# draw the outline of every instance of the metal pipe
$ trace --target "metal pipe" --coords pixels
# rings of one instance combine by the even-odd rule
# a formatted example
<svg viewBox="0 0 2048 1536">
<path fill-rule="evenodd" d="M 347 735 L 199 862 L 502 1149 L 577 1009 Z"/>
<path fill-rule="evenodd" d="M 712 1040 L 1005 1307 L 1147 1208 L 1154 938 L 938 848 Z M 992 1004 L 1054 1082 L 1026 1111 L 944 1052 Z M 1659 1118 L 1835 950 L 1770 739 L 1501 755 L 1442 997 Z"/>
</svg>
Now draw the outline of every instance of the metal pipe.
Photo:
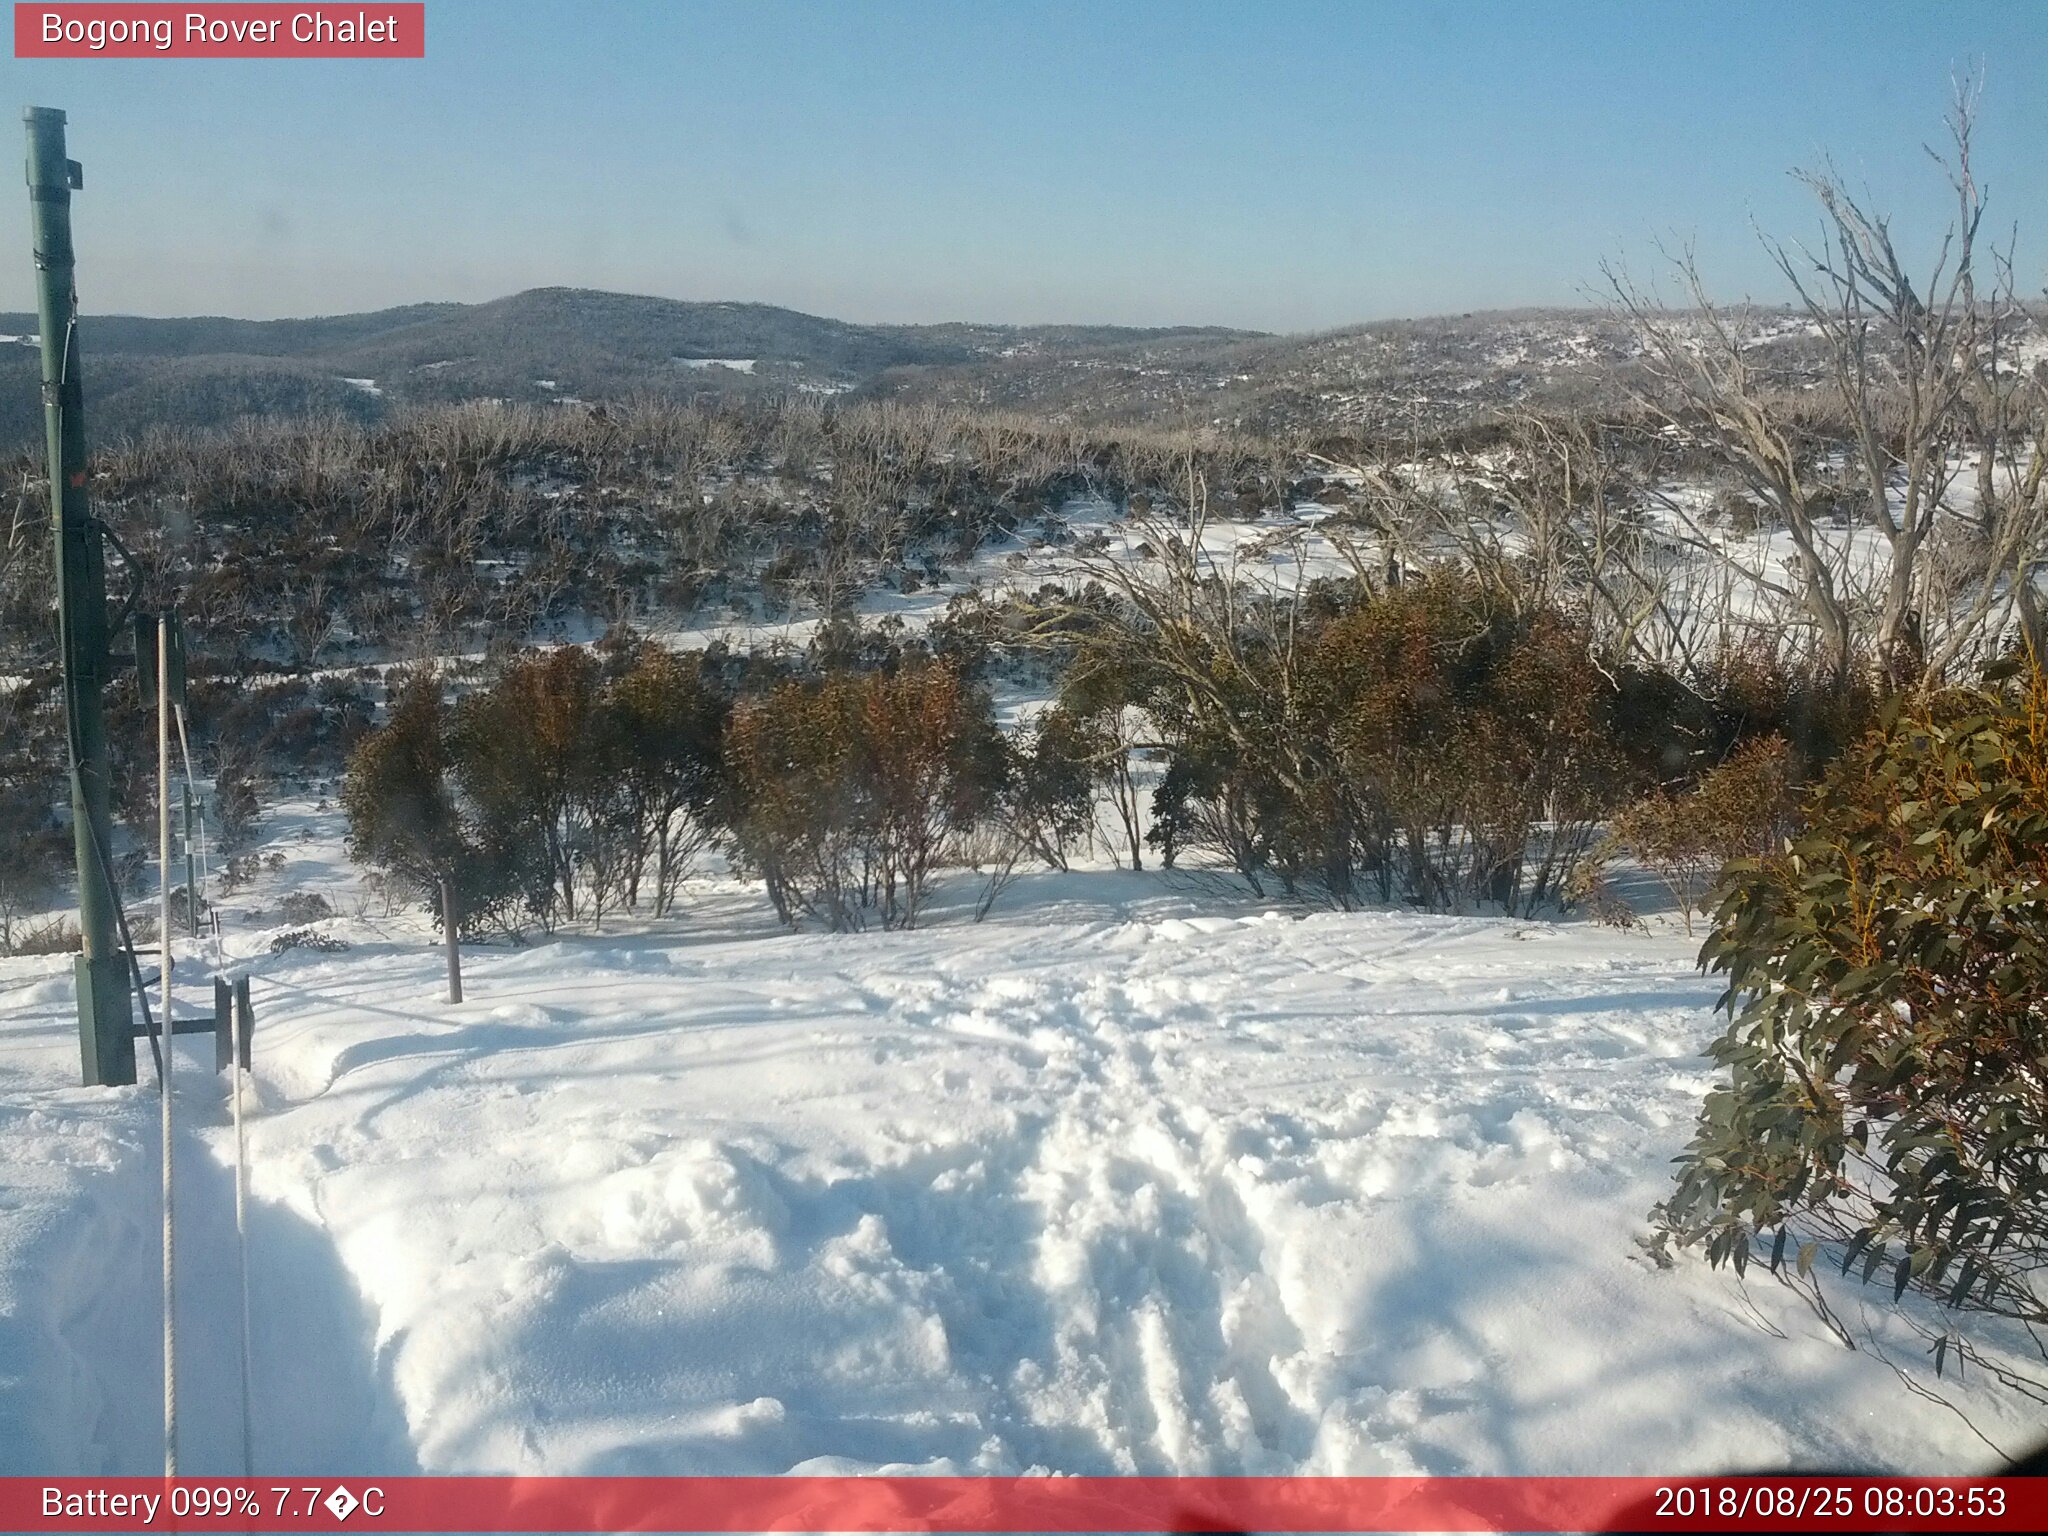
<svg viewBox="0 0 2048 1536">
<path fill-rule="evenodd" d="M 157 721 L 160 883 L 159 918 L 159 1006 L 165 1023 L 164 1068 L 161 1083 L 162 1196 L 164 1453 L 166 1478 L 177 1476 L 176 1355 L 173 1196 L 173 1099 L 175 1051 L 171 1031 L 174 1014 L 172 994 L 171 886 L 170 729 L 172 678 L 169 662 L 172 615 L 167 611 L 159 616 L 157 627 Z"/>
</svg>

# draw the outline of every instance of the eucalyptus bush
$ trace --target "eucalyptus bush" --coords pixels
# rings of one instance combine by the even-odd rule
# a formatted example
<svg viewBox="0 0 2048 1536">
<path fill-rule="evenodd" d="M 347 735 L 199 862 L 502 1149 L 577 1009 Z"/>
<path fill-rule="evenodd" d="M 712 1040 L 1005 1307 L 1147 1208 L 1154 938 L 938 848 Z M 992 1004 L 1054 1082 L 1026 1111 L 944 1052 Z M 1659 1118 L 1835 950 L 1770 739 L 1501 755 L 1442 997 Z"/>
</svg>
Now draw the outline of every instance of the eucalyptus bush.
<svg viewBox="0 0 2048 1536">
<path fill-rule="evenodd" d="M 2048 705 L 2042 672 L 2006 665 L 1979 687 L 1889 708 L 1879 726 L 1840 760 L 1808 797 L 1804 831 L 1780 854 L 1730 864 L 1701 962 L 1728 976 L 1729 1027 L 1710 1049 L 1729 1079 L 1707 1098 L 1672 1195 L 1658 1210 L 1661 1243 L 1700 1248 L 1714 1265 L 1760 1262 L 1806 1289 L 1825 1315 L 1828 1276 L 1854 1277 L 1901 1303 L 1910 1290 L 1935 1305 L 1896 1308 L 1928 1338 L 1937 1372 L 1953 1357 L 1984 1361 L 1963 1329 L 1971 1317 L 2015 1318 L 2040 1340 L 2048 1318 Z M 2043 1397 L 2048 1383 L 1994 1367 L 2010 1383 Z"/>
<path fill-rule="evenodd" d="M 938 870 L 956 854 L 959 839 L 998 811 L 1009 787 L 1011 759 L 986 694 L 943 664 L 923 664 L 895 674 L 836 672 L 810 683 L 791 680 L 735 709 L 725 735 L 723 824 L 731 859 L 760 877 L 779 916 L 793 926 L 808 915 L 836 931 L 916 926 Z"/>
</svg>

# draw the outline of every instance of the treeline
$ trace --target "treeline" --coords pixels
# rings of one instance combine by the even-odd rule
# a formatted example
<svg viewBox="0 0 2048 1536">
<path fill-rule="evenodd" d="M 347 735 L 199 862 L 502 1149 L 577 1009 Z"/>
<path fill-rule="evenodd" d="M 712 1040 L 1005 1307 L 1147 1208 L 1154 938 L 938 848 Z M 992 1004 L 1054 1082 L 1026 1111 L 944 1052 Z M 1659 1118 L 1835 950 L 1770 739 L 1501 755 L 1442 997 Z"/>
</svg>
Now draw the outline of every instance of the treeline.
<svg viewBox="0 0 2048 1536">
<path fill-rule="evenodd" d="M 477 404 L 410 411 L 374 425 L 333 415 L 210 433 L 154 431 L 94 458 L 94 506 L 135 562 L 109 561 L 113 588 L 138 584 L 146 604 L 178 598 L 203 660 L 228 671 L 326 668 L 557 639 L 570 621 L 609 624 L 699 611 L 760 619 L 811 606 L 833 615 L 876 584 L 910 591 L 932 583 L 995 537 L 1087 490 L 1121 501 L 1172 476 L 1193 453 L 1218 489 L 1254 514 L 1283 504 L 1290 481 L 1270 447 L 1133 432 L 1105 436 L 1021 418 L 892 405 L 834 405 L 787 398 L 683 404 L 654 400 L 590 410 Z M 47 518 L 36 516 L 40 462 L 22 455 L 11 517 L 0 506 L 0 667 L 22 673 L 52 657 Z"/>
<path fill-rule="evenodd" d="M 89 439 L 94 446 L 124 444 L 165 429 L 202 434 L 231 428 L 247 420 L 339 416 L 365 424 L 380 417 L 387 402 L 349 383 L 333 370 L 284 358 L 223 354 L 202 357 L 125 355 L 95 350 L 86 360 Z M 27 454 L 40 471 L 44 428 L 38 347 L 0 343 L 0 454 Z M 21 317 L 32 334 L 34 317 Z"/>
<path fill-rule="evenodd" d="M 1165 611 L 1143 581 L 960 614 L 926 638 L 833 625 L 799 658 L 671 651 L 633 637 L 508 656 L 463 690 L 433 669 L 394 682 L 388 722 L 354 747 L 343 795 L 356 855 L 431 902 L 450 879 L 468 932 L 670 910 L 680 881 L 707 847 L 760 883 L 780 918 L 841 930 L 915 925 L 943 869 L 975 868 L 979 914 L 1029 865 L 1063 868 L 1082 850 L 1106 848 L 1121 864 L 1232 870 L 1254 892 L 1351 907 L 1368 901 L 1527 913 L 1593 898 L 1605 914 L 1620 911 L 1596 875 L 1612 856 L 1703 871 L 1785 828 L 1794 788 L 1861 731 L 1875 704 L 1761 656 L 1730 666 L 1707 692 L 1646 670 L 1603 670 L 1580 628 L 1554 610 L 1516 611 L 1448 568 L 1382 590 L 1328 583 L 1285 613 L 1236 593 L 1229 618 L 1199 625 Z M 1052 704 L 1017 730 L 999 729 L 985 679 L 999 657 L 1023 648 L 1061 670 Z"/>
<path fill-rule="evenodd" d="M 291 779 L 309 788 L 341 775 L 351 747 L 373 725 L 377 697 L 375 672 L 305 677 L 242 678 L 201 664 L 188 682 L 189 737 L 199 774 L 212 782 L 207 814 L 211 846 L 229 854 L 242 850 L 258 829 L 262 794 Z M 5 952 L 16 919 L 42 910 L 71 883 L 73 852 L 67 818 L 67 767 L 62 692 L 54 669 L 44 668 L 0 686 L 0 867 L 0 952 Z M 126 894 L 139 896 L 157 838 L 155 716 L 139 697 L 132 670 L 123 667 L 103 695 L 115 840 L 111 853 L 117 883 Z"/>
<path fill-rule="evenodd" d="M 809 919 L 836 930 L 916 925 L 942 868 L 971 862 L 985 866 L 978 912 L 986 910 L 1029 850 L 1062 859 L 1089 821 L 1094 783 L 1084 765 L 1053 764 L 1038 733 L 1011 739 L 997 728 L 989 696 L 953 660 L 894 650 L 880 668 L 764 669 L 719 651 L 678 653 L 642 641 L 590 649 L 572 646 L 511 657 L 488 683 L 454 698 L 437 672 L 420 670 L 395 685 L 387 722 L 355 747 L 341 793 L 353 853 L 438 911 L 442 882 L 452 885 L 461 929 L 472 934 L 603 918 L 619 909 L 665 914 L 701 852 L 715 844 L 731 867 L 760 879 L 779 916 L 793 925 Z"/>
<path fill-rule="evenodd" d="M 1168 563 L 1150 572 L 1101 567 L 1107 581 L 1051 614 L 1046 629 L 1069 654 L 1059 710 L 1109 742 L 1112 787 L 1124 752 L 1148 753 L 1164 763 L 1144 841 L 1169 865 L 1194 853 L 1233 869 L 1256 891 L 1274 890 L 1342 905 L 1394 901 L 1450 911 L 1485 904 L 1512 914 L 1598 895 L 1597 866 L 1615 853 L 1642 854 L 1628 839 L 1648 813 L 1621 820 L 1616 836 L 1601 836 L 1609 817 L 1640 804 L 1684 803 L 1711 788 L 1717 818 L 1692 817 L 1676 840 L 1690 857 L 1710 857 L 1695 841 L 1766 836 L 1791 785 L 1836 755 L 1871 716 L 1873 695 L 1806 672 L 1765 649 L 1724 657 L 1715 675 L 1683 683 L 1668 673 L 1607 661 L 1583 624 L 1554 607 L 1520 604 L 1448 565 L 1378 588 L 1353 581 L 1320 584 L 1300 600 L 1259 597 Z M 1716 771 L 1765 743 L 1781 771 L 1737 780 Z M 1138 850 L 1136 796 L 1118 791 L 1134 858 Z"/>
</svg>

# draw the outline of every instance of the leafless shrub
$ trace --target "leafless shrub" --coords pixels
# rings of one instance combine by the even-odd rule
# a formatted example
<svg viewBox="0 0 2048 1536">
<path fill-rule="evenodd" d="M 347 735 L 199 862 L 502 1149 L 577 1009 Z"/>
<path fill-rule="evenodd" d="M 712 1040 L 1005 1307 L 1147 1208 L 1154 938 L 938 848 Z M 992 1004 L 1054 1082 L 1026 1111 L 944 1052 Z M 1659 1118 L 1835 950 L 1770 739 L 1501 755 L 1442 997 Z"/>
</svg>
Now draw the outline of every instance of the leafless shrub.
<svg viewBox="0 0 2048 1536">
<path fill-rule="evenodd" d="M 2048 498 L 2042 495 L 2048 388 L 2013 367 L 2012 348 L 2028 321 L 2013 292 L 2010 252 L 1987 248 L 1979 236 L 1986 202 L 1971 159 L 1975 88 L 1963 86 L 1949 121 L 1949 149 L 1936 157 L 1949 179 L 1956 209 L 1928 272 L 1915 276 L 1897 250 L 1888 218 L 1868 207 L 1831 168 L 1799 176 L 1821 205 L 1824 229 L 1816 247 L 1766 242 L 1825 358 L 1826 408 L 1819 416 L 1788 401 L 1761 351 L 1771 316 L 1714 304 L 1689 250 L 1672 259 L 1688 308 L 1677 311 L 1615 270 L 1606 273 L 1618 315 L 1632 326 L 1643 351 L 1644 382 L 1631 393 L 1672 434 L 1732 473 L 1794 546 L 1786 562 L 1715 532 L 1682 490 L 1659 486 L 1656 499 L 1692 552 L 1731 571 L 1775 623 L 1800 628 L 1839 676 L 1861 663 L 1899 687 L 1919 687 L 1999 648 L 2013 620 L 2019 591 L 2048 557 Z"/>
<path fill-rule="evenodd" d="M 37 956 L 79 952 L 82 941 L 76 922 L 66 916 L 59 915 L 23 925 L 15 934 L 11 943 L 0 946 L 0 954 L 12 956 Z"/>
<path fill-rule="evenodd" d="M 323 953 L 345 952 L 351 947 L 347 942 L 310 928 L 300 927 L 273 936 L 268 951 L 275 956 L 297 948 Z"/>
</svg>

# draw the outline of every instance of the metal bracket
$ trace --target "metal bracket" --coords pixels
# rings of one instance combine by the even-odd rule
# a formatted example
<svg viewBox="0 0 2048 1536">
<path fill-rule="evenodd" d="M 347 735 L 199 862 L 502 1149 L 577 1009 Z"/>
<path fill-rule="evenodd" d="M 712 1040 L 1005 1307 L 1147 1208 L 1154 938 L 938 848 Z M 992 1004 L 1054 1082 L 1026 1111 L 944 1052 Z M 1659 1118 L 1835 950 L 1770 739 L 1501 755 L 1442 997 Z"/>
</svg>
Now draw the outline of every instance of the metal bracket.
<svg viewBox="0 0 2048 1536">
<path fill-rule="evenodd" d="M 215 978 L 216 1071 L 226 1070 L 231 1061 L 236 1061 L 242 1071 L 251 1069 L 251 1045 L 254 1021 L 248 976 L 235 978 L 231 986 L 224 979 Z"/>
<path fill-rule="evenodd" d="M 110 634 L 127 628 L 134 617 L 143 593 L 144 577 L 139 563 L 107 522 L 95 515 L 91 519 L 106 541 L 119 554 L 130 575 L 130 586 L 110 627 Z"/>
<path fill-rule="evenodd" d="M 192 1015 L 169 1020 L 168 1031 L 172 1036 L 212 1034 L 216 1042 L 215 1071 L 224 1071 L 239 1056 L 239 1065 L 244 1071 L 250 1068 L 250 1043 L 253 1032 L 253 1010 L 250 1006 L 249 979 L 245 975 L 231 983 L 216 977 L 214 985 L 214 1012 L 210 1015 Z M 150 1032 L 148 1025 L 137 1025 L 132 1032 L 138 1037 Z M 240 1050 L 236 1050 L 238 1029 Z"/>
</svg>

